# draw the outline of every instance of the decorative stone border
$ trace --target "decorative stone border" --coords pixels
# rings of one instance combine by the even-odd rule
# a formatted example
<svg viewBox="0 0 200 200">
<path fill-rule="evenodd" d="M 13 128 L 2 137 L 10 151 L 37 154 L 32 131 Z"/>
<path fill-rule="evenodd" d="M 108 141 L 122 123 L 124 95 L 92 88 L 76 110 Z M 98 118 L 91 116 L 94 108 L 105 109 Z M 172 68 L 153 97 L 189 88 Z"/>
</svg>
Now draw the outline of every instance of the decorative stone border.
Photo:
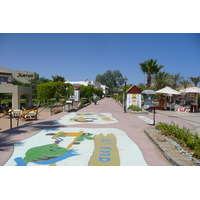
<svg viewBox="0 0 200 200">
<path fill-rule="evenodd" d="M 148 115 L 150 113 L 147 111 L 132 111 L 127 109 L 127 112 L 133 114 L 144 114 Z M 123 106 L 123 104 L 121 102 L 117 101 L 114 102 L 118 103 L 122 108 Z"/>
<path fill-rule="evenodd" d="M 144 114 L 148 115 L 150 113 L 147 111 L 132 111 L 128 110 L 127 112 L 133 114 Z"/>
</svg>

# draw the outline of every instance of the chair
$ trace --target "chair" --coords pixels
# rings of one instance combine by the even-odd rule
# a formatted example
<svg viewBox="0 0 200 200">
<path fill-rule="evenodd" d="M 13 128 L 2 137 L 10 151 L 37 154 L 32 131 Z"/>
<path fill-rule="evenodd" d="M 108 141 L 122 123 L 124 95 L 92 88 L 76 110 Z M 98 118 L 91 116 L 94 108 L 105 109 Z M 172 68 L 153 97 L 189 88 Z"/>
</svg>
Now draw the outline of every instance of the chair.
<svg viewBox="0 0 200 200">
<path fill-rule="evenodd" d="M 3 114 L 5 114 L 0 117 L 3 117 L 9 118 L 10 113 L 5 110 L 3 110 Z"/>
<path fill-rule="evenodd" d="M 173 110 L 175 111 L 175 108 L 176 104 L 174 103 L 173 102 L 170 106 L 170 111 Z"/>
</svg>

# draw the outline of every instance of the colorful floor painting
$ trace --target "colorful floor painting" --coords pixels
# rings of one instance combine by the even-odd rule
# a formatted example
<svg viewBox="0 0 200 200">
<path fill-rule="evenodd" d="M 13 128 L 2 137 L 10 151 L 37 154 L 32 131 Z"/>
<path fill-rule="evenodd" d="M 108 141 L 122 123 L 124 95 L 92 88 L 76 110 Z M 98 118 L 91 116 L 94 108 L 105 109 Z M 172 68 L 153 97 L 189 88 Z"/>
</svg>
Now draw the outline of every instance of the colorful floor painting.
<svg viewBox="0 0 200 200">
<path fill-rule="evenodd" d="M 119 122 L 114 118 L 113 119 L 112 114 L 108 113 L 71 113 L 67 115 L 66 115 L 59 120 L 54 122 L 54 123 L 61 124 L 65 124 L 69 125 L 80 124 L 90 123 L 101 124 L 115 123 Z"/>
<path fill-rule="evenodd" d="M 147 166 L 147 165 L 140 150 L 136 144 L 122 131 L 118 129 L 114 128 L 67 128 L 54 128 L 50 129 L 44 129 L 34 136 L 30 138 L 26 139 L 15 145 L 13 153 L 9 160 L 3 166 Z"/>
</svg>

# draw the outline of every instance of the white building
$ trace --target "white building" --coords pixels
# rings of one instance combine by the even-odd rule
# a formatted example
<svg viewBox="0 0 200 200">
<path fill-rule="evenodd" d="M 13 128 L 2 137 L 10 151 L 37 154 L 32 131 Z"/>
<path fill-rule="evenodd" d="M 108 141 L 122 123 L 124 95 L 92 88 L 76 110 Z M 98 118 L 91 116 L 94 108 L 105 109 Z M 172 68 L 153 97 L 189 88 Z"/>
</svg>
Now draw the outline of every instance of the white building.
<svg viewBox="0 0 200 200">
<path fill-rule="evenodd" d="M 65 84 L 66 83 L 69 83 L 73 85 L 79 85 L 90 86 L 94 86 L 95 88 L 102 89 L 104 94 L 107 95 L 108 93 L 108 89 L 110 88 L 105 85 L 101 85 L 101 83 L 94 81 L 72 81 L 66 80 Z"/>
</svg>

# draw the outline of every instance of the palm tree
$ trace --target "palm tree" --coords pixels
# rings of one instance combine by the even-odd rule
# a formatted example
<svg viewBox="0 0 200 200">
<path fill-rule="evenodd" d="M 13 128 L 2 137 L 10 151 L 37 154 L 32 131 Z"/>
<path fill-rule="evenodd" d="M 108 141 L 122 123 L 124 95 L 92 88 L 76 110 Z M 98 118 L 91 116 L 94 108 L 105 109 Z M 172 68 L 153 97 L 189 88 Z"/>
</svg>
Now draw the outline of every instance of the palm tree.
<svg viewBox="0 0 200 200">
<path fill-rule="evenodd" d="M 173 74 L 169 75 L 171 76 L 171 86 L 173 89 L 177 89 L 178 85 L 179 87 L 180 80 L 181 82 L 184 78 L 183 75 L 182 77 L 180 73 L 176 73 L 178 74 Z"/>
<path fill-rule="evenodd" d="M 141 68 L 142 72 L 146 74 L 147 74 L 147 89 L 149 90 L 151 89 L 152 75 L 153 75 L 157 74 L 160 70 L 160 69 L 164 67 L 165 66 L 161 65 L 159 66 L 157 63 L 157 59 L 148 59 L 150 60 L 146 60 L 143 62 L 138 64 L 142 67 Z"/>
<path fill-rule="evenodd" d="M 65 82 L 65 78 L 61 76 L 57 75 L 56 76 L 52 76 L 53 82 Z"/>
<path fill-rule="evenodd" d="M 180 84 L 185 88 L 183 89 L 187 88 L 190 83 L 188 80 L 184 80 L 180 81 Z"/>
<path fill-rule="evenodd" d="M 197 86 L 200 81 L 200 76 L 196 77 L 189 77 L 189 79 L 195 86 L 196 88 Z"/>
<path fill-rule="evenodd" d="M 49 82 L 50 80 L 49 79 L 44 77 L 40 77 L 39 79 L 38 77 L 38 84 L 45 83 Z"/>
<path fill-rule="evenodd" d="M 158 90 L 170 85 L 171 79 L 171 77 L 169 73 L 164 71 L 165 72 L 159 72 L 155 75 L 153 77 L 153 86 L 155 90 Z"/>
</svg>

